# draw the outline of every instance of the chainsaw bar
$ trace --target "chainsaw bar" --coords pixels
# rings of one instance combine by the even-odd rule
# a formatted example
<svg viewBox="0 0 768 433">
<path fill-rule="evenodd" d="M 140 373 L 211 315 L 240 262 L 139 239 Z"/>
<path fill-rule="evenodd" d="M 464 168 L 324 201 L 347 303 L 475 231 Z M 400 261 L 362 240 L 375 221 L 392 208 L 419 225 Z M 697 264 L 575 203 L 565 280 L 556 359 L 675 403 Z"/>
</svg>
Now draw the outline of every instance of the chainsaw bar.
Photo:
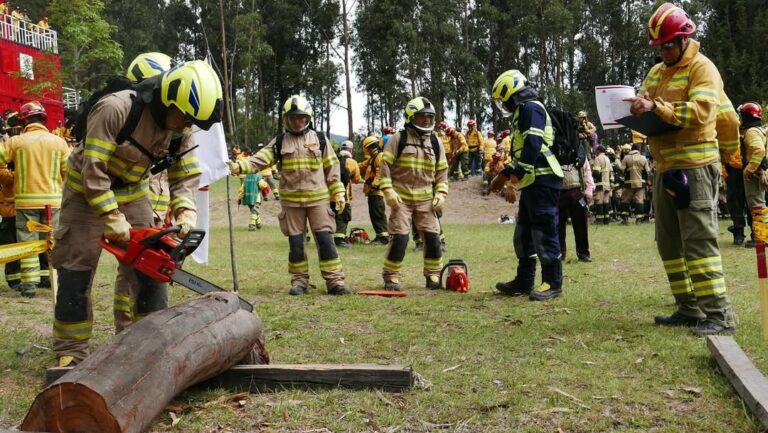
<svg viewBox="0 0 768 433">
<path fill-rule="evenodd" d="M 224 289 L 206 280 L 192 274 L 181 269 L 176 269 L 171 277 L 172 281 L 177 283 L 201 295 L 214 292 L 227 292 Z M 253 305 L 241 297 L 238 296 L 240 305 L 241 308 L 250 312 L 253 312 Z"/>
</svg>

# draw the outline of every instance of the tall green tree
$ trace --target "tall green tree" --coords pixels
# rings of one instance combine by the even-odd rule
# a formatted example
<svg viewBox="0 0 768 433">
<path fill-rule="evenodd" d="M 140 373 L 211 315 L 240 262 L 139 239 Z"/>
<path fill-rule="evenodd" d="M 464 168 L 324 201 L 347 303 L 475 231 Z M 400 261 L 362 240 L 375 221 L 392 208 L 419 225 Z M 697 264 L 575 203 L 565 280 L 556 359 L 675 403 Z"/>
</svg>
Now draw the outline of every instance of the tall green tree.
<svg viewBox="0 0 768 433">
<path fill-rule="evenodd" d="M 120 72 L 123 53 L 121 46 L 111 38 L 116 28 L 101 17 L 105 7 L 101 0 L 54 0 L 49 7 L 51 18 L 60 30 L 59 37 L 59 45 L 61 58 L 63 66 L 63 78 L 64 84 L 79 91 L 89 92 L 102 86 L 106 78 Z"/>
</svg>

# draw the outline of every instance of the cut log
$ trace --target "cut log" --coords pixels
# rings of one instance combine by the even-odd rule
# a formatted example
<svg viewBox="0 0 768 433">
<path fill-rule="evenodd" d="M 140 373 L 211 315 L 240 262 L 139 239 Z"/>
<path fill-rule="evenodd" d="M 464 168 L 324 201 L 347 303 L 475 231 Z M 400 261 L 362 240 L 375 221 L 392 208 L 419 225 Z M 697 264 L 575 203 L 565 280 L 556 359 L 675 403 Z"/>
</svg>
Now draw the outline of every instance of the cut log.
<svg viewBox="0 0 768 433">
<path fill-rule="evenodd" d="M 220 375 L 199 384 L 195 389 L 224 388 L 232 392 L 261 392 L 292 387 L 303 388 L 344 388 L 357 389 L 372 388 L 398 392 L 412 387 L 415 381 L 412 367 L 408 365 L 345 364 L 339 365 L 318 364 L 282 365 L 237 365 Z M 46 383 L 52 383 L 72 369 L 60 367 L 47 369 Z"/>
<path fill-rule="evenodd" d="M 706 340 L 711 353 L 719 365 L 721 370 L 731 383 L 743 401 L 750 409 L 755 417 L 761 421 L 764 427 L 768 427 L 768 380 L 753 364 L 731 336 L 711 336 Z"/>
<path fill-rule="evenodd" d="M 124 331 L 38 395 L 22 423 L 21 431 L 39 430 L 54 433 L 87 432 L 108 432 L 131 433 L 144 431 L 171 400 L 190 386 L 220 374 L 247 357 L 263 338 L 261 321 L 256 315 L 240 308 L 237 295 L 221 292 L 211 294 L 150 315 Z"/>
</svg>

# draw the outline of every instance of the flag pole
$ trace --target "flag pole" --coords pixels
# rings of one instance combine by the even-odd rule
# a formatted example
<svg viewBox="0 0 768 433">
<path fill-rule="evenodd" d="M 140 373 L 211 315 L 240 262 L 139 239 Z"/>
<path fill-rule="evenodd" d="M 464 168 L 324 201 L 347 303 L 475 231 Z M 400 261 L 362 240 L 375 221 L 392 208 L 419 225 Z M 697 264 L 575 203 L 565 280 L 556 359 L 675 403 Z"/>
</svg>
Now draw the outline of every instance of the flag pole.
<svg viewBox="0 0 768 433">
<path fill-rule="evenodd" d="M 231 176 L 226 176 L 227 213 L 228 217 L 229 241 L 231 264 L 233 283 L 233 293 L 239 293 L 239 284 L 234 245 L 234 232 L 231 207 L 231 193 L 230 180 Z"/>
</svg>

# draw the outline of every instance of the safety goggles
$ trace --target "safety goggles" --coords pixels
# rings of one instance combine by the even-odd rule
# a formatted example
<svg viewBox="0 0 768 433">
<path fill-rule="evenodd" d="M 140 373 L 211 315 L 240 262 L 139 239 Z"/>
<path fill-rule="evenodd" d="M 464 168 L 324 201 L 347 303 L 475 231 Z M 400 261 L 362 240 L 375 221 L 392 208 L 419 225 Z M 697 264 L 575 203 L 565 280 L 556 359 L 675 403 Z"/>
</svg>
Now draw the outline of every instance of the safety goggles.
<svg viewBox="0 0 768 433">
<path fill-rule="evenodd" d="M 678 45 L 680 43 L 680 39 L 675 39 L 673 40 L 668 42 L 660 45 L 659 46 L 660 49 L 671 49 Z"/>
</svg>

